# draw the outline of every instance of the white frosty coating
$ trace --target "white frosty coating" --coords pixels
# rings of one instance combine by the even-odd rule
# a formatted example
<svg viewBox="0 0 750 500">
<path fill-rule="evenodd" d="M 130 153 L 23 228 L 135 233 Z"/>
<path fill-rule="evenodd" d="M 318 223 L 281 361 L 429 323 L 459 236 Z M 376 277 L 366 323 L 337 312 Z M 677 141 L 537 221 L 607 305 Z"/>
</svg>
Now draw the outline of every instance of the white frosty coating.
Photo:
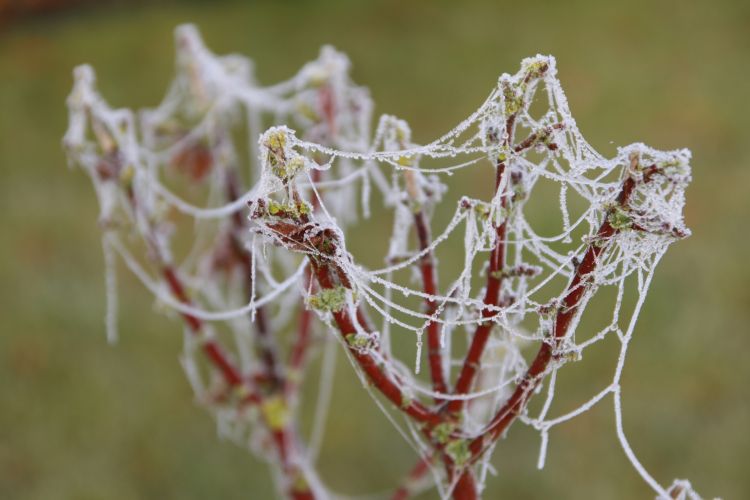
<svg viewBox="0 0 750 500">
<path fill-rule="evenodd" d="M 543 465 L 551 429 L 613 395 L 617 436 L 630 462 L 662 499 L 679 487 L 680 498 L 698 498 L 686 482 L 665 489 L 645 470 L 631 449 L 623 431 L 619 380 L 627 349 L 656 264 L 672 242 L 689 234 L 683 221 L 684 191 L 690 180 L 689 150 L 662 152 L 637 143 L 620 149 L 612 159 L 593 150 L 578 130 L 557 77 L 554 57 L 541 56 L 525 59 L 516 75 L 503 74 L 485 102 L 458 126 L 426 145 L 413 144 L 408 123 L 385 115 L 371 135 L 372 104 L 366 89 L 350 82 L 348 58 L 328 46 L 291 79 L 265 88 L 255 81 L 252 62 L 238 55 L 219 57 L 207 50 L 193 26 L 182 26 L 176 32 L 178 50 L 176 78 L 160 107 L 139 112 L 110 108 L 96 91 L 94 73 L 88 65 L 75 69 L 75 86 L 69 98 L 70 125 L 64 141 L 71 163 L 87 170 L 98 194 L 107 270 L 108 338 L 114 341 L 116 305 L 113 257 L 116 252 L 165 307 L 203 320 L 221 321 L 233 335 L 236 354 L 244 371 L 260 363 L 251 349 L 249 319 L 262 304 L 271 310 L 274 331 L 291 322 L 293 306 L 300 294 L 309 295 L 302 276 L 308 257 L 320 255 L 314 247 L 292 248 L 270 224 L 278 219 L 270 210 L 311 210 L 312 229 L 333 233 L 338 244 L 335 262 L 351 283 L 346 305 L 352 312 L 360 305 L 380 319 L 377 332 L 357 331 L 371 342 L 367 347 L 413 398 L 470 399 L 463 427 L 467 438 L 481 436 L 528 366 L 520 351 L 528 344 L 544 342 L 581 257 L 592 243 L 606 246 L 570 327 L 547 372 L 546 398 L 539 416 L 523 415 L 520 420 L 541 431 L 540 469 Z M 485 308 L 495 323 L 473 391 L 463 395 L 437 394 L 394 352 L 392 336 L 411 333 L 415 337 L 418 373 L 425 330 L 430 321 L 440 323 L 446 374 L 457 373 L 465 354 L 454 349 L 453 335 L 470 337 Z M 610 337 L 620 342 L 621 352 L 613 378 L 606 387 L 576 408 L 551 417 L 558 369 L 582 357 L 590 345 Z M 449 178 L 468 169 L 481 169 L 489 183 L 489 166 L 501 161 L 508 167 L 492 199 L 459 198 L 447 225 L 432 224 L 432 244 L 422 252 L 413 246 L 414 211 L 423 211 L 428 221 L 446 195 Z M 385 209 L 393 211 L 393 226 L 383 267 L 370 269 L 357 262 L 346 248 L 346 229 L 367 222 L 372 194 L 379 194 Z M 255 223 L 244 244 L 253 249 L 251 301 L 247 303 L 242 276 L 229 276 L 217 287 L 217 242 L 230 230 L 232 215 L 249 207 Z M 529 270 L 504 277 L 501 306 L 483 305 L 484 270 L 480 268 L 495 243 L 495 224 L 506 223 L 507 269 Z M 453 268 L 435 296 L 423 293 L 416 267 L 429 251 L 437 255 L 451 240 L 463 246 L 462 264 Z M 558 232 L 535 230 L 523 209 L 538 184 L 556 185 L 560 208 Z M 599 289 L 617 290 L 610 322 L 591 331 L 576 331 L 588 301 Z M 183 365 L 200 401 L 209 402 L 213 377 L 195 362 L 199 339 L 187 336 Z M 195 242 L 183 260 L 173 255 L 171 214 L 176 211 L 194 220 Z M 250 424 L 248 417 L 222 407 L 213 408 L 221 433 L 242 442 Z M 175 193 L 175 164 L 188 163 L 187 173 L 204 185 L 205 204 Z M 191 303 L 187 305 L 171 294 L 157 267 L 172 264 L 189 287 Z M 231 171 L 244 178 L 249 187 L 229 198 L 225 186 Z M 634 178 L 637 186 L 625 207 L 615 201 L 624 180 Z M 429 449 L 416 427 L 401 432 L 420 454 Z M 605 219 L 620 230 L 607 242 L 595 242 L 596 233 Z M 302 468 L 311 469 L 320 442 L 317 430 Z M 247 128 L 248 142 L 240 147 L 231 131 L 242 121 Z M 409 296 L 436 302 L 437 313 L 428 315 Z M 534 98 L 547 104 L 546 113 L 533 116 L 528 110 Z M 487 453 L 477 465 L 482 482 L 490 468 Z M 636 297 L 635 306 L 622 306 L 628 289 Z M 146 248 L 151 267 L 135 257 Z M 441 496 L 450 496 L 451 484 L 440 485 Z M 330 387 L 321 385 L 322 400 L 327 401 Z M 204 154 L 210 155 L 210 169 L 200 163 Z M 279 123 L 261 135 L 263 123 Z M 510 137 L 505 124 L 515 115 Z M 643 180 L 649 168 L 659 172 Z"/>
</svg>

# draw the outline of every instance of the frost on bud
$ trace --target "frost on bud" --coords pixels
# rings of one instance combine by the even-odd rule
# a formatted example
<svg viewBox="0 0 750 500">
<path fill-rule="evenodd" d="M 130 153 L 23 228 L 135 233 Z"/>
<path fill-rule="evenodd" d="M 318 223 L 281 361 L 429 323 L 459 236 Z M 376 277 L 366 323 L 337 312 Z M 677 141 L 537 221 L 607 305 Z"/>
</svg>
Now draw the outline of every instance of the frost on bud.
<svg viewBox="0 0 750 500">
<path fill-rule="evenodd" d="M 462 467 L 471 459 L 471 452 L 469 448 L 469 442 L 464 439 L 452 439 L 445 446 L 445 451 L 457 467 Z"/>
<path fill-rule="evenodd" d="M 610 209 L 607 218 L 607 220 L 612 227 L 616 230 L 624 230 L 629 229 L 632 225 L 632 220 L 625 209 L 619 206 L 615 206 Z"/>
<path fill-rule="evenodd" d="M 302 201 L 295 203 L 291 202 L 287 203 L 281 203 L 271 199 L 268 203 L 267 208 L 267 214 L 270 216 L 286 218 L 298 218 L 302 215 L 307 215 L 311 213 L 312 209 L 309 203 Z"/>
<path fill-rule="evenodd" d="M 294 132 L 285 126 L 278 126 L 269 129 L 261 135 L 259 142 L 261 149 L 261 159 L 264 173 L 269 172 L 274 176 L 285 184 L 291 181 L 301 172 L 306 169 L 307 163 L 305 158 L 294 151 L 293 147 L 296 140 Z"/>
<path fill-rule="evenodd" d="M 438 443 L 443 445 L 449 442 L 450 438 L 453 433 L 457 428 L 457 424 L 454 422 L 444 422 L 435 426 L 433 430 L 431 435 L 434 440 Z"/>
<path fill-rule="evenodd" d="M 347 298 L 347 292 L 345 288 L 341 286 L 322 290 L 316 294 L 308 296 L 307 302 L 310 307 L 321 312 L 339 312 L 345 307 Z"/>
<path fill-rule="evenodd" d="M 518 86 L 506 80 L 502 82 L 501 89 L 505 105 L 504 110 L 506 116 L 514 115 L 522 109 L 523 103 L 523 97 Z"/>
<path fill-rule="evenodd" d="M 263 160 L 264 167 L 269 167 L 274 175 L 283 179 L 287 178 L 286 172 L 287 158 L 289 156 L 287 136 L 287 130 L 283 127 L 274 127 L 265 132 L 261 137 L 259 142 L 263 150 Z"/>
<path fill-rule="evenodd" d="M 321 48 L 318 59 L 305 65 L 300 72 L 299 77 L 299 88 L 306 86 L 317 88 L 329 83 L 333 80 L 342 78 L 348 74 L 351 65 L 347 56 L 328 44 Z"/>
<path fill-rule="evenodd" d="M 537 56 L 526 58 L 521 62 L 521 72 L 524 76 L 524 81 L 527 82 L 541 78 L 546 74 L 550 67 L 550 57 L 538 55 Z"/>
<path fill-rule="evenodd" d="M 379 122 L 376 135 L 381 140 L 384 151 L 400 151 L 409 149 L 412 145 L 411 140 L 412 131 L 407 122 L 392 115 L 382 115 Z M 412 166 L 416 159 L 410 155 L 395 157 L 395 162 L 401 166 Z"/>
<path fill-rule="evenodd" d="M 344 337 L 348 345 L 353 349 L 361 353 L 365 353 L 370 350 L 377 348 L 378 342 L 378 336 L 377 332 L 367 333 L 350 333 L 345 335 Z"/>
</svg>

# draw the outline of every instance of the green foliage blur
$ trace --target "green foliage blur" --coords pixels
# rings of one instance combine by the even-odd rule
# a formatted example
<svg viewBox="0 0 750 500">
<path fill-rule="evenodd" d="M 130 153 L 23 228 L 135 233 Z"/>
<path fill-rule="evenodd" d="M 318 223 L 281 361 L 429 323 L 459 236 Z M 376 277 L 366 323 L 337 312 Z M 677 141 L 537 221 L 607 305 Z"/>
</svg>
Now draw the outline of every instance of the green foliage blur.
<svg viewBox="0 0 750 500">
<path fill-rule="evenodd" d="M 173 71 L 172 29 L 181 22 L 195 22 L 216 53 L 239 52 L 255 58 L 262 83 L 286 78 L 328 42 L 352 58 L 355 81 L 370 86 L 379 113 L 394 113 L 410 122 L 417 142 L 425 142 L 452 127 L 480 104 L 501 72 L 515 72 L 522 57 L 539 53 L 556 55 L 560 77 L 581 131 L 603 154 L 637 140 L 662 149 L 689 147 L 693 152 L 694 181 L 688 192 L 687 220 L 694 236 L 671 247 L 659 268 L 635 334 L 623 380 L 625 428 L 636 454 L 661 483 L 686 476 L 705 497 L 749 498 L 750 412 L 750 263 L 750 167 L 748 83 L 750 79 L 750 3 L 743 1 L 565 1 L 406 2 L 397 1 L 139 2 L 63 10 L 45 16 L 20 18 L 0 27 L 0 381 L 0 499 L 267 499 L 275 496 L 266 465 L 232 444 L 216 439 L 213 420 L 195 404 L 177 358 L 182 343 L 180 325 L 154 312 L 150 295 L 125 272 L 121 273 L 120 343 L 112 348 L 104 340 L 104 283 L 95 196 L 85 175 L 67 170 L 60 143 L 67 119 L 64 104 L 74 66 L 87 61 L 95 67 L 102 92 L 114 106 L 152 106 L 160 100 Z M 611 398 L 590 412 L 552 431 L 546 470 L 535 470 L 539 437 L 525 426 L 515 426 L 497 448 L 486 498 L 630 499 L 654 497 L 628 463 L 616 440 Z M 362 390 L 348 365 L 340 358 L 321 465 L 324 480 L 346 495 L 389 491 L 416 459 Z M 613 359 L 591 353 L 571 384 L 561 384 L 558 413 L 574 407 L 610 381 Z M 557 217 L 556 200 L 550 200 L 550 213 Z"/>
</svg>

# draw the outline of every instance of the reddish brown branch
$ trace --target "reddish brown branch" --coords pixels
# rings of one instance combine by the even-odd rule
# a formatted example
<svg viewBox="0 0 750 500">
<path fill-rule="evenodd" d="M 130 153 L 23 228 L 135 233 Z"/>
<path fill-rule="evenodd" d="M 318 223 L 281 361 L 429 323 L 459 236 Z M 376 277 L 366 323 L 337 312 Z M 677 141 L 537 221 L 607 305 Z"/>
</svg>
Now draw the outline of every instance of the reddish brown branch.
<svg viewBox="0 0 750 500">
<path fill-rule="evenodd" d="M 491 319 L 496 313 L 496 308 L 501 305 L 502 280 L 505 276 L 504 272 L 506 248 L 505 241 L 507 237 L 507 222 L 510 202 L 507 196 L 502 196 L 501 201 L 503 220 L 496 228 L 496 241 L 490 256 L 487 281 L 483 302 L 487 307 L 481 311 L 482 321 L 477 328 L 474 335 L 457 381 L 454 394 L 464 394 L 468 393 L 479 369 L 481 364 L 481 359 L 492 329 L 493 323 Z M 545 128 L 541 131 L 531 134 L 514 148 L 515 153 L 522 152 L 538 142 L 544 140 L 555 130 L 563 128 L 562 124 L 558 123 Z M 507 167 L 505 161 L 499 161 L 496 170 L 495 194 L 499 188 Z M 514 113 L 506 122 L 506 147 L 512 143 L 513 127 L 516 115 Z M 453 400 L 448 406 L 448 410 L 453 413 L 459 412 L 466 403 L 465 400 Z"/>
<path fill-rule="evenodd" d="M 256 307 L 254 320 L 250 313 L 257 335 L 258 350 L 263 363 L 269 384 L 275 388 L 282 384 L 283 378 L 279 371 L 275 344 L 268 330 L 265 311 L 262 307 Z M 241 234 L 247 230 L 245 220 L 240 211 L 235 211 L 232 216 L 231 242 L 233 251 L 242 267 L 242 273 L 245 278 L 246 294 L 249 300 L 254 286 L 252 274 L 252 250 L 248 250 L 243 244 Z M 235 171 L 229 170 L 227 174 L 227 195 L 230 202 L 238 199 L 240 195 L 239 182 Z"/>
<path fill-rule="evenodd" d="M 363 370 L 374 387 L 380 391 L 388 400 L 418 422 L 435 425 L 441 422 L 442 418 L 417 401 L 406 396 L 401 389 L 384 371 L 372 355 L 366 352 L 350 346 L 349 351 Z M 347 310 L 344 308 L 338 311 L 333 311 L 332 315 L 340 333 L 346 339 L 347 335 L 357 332 L 354 321 Z M 316 278 L 321 289 L 331 289 L 335 287 L 328 264 L 316 262 L 312 259 L 311 264 Z M 366 325 L 362 325 L 368 332 L 373 330 Z"/>
<path fill-rule="evenodd" d="M 301 214 L 295 222 L 275 222 L 266 225 L 277 233 L 278 241 L 292 250 L 308 253 L 313 250 L 318 254 L 310 256 L 310 266 L 321 290 L 330 290 L 336 288 L 336 283 L 340 283 L 343 287 L 350 289 L 351 285 L 345 272 L 331 257 L 336 254 L 337 243 L 335 233 L 327 229 L 318 229 L 307 214 Z M 349 351 L 368 377 L 373 386 L 395 405 L 418 422 L 433 425 L 440 423 L 441 417 L 428 409 L 421 403 L 405 395 L 399 386 L 382 368 L 377 360 L 365 350 L 358 349 L 349 344 Z M 346 308 L 331 312 L 340 333 L 348 344 L 347 336 L 358 333 L 355 321 L 365 330 L 370 332 L 374 331 L 367 323 L 364 314 L 358 309 L 356 318 L 352 318 Z M 292 196 L 299 196 L 293 189 Z M 260 213 L 253 216 L 258 217 Z"/>
<path fill-rule="evenodd" d="M 414 171 L 406 170 L 404 174 L 407 192 L 410 199 L 410 207 L 413 213 L 415 227 L 420 250 L 423 254 L 419 264 L 423 285 L 423 290 L 428 296 L 433 297 L 437 295 L 437 276 L 434 255 L 430 247 L 431 241 L 430 226 L 423 205 L 424 194 Z M 431 298 L 425 298 L 425 312 L 430 318 L 425 326 L 427 331 L 428 359 L 433 390 L 444 394 L 448 392 L 443 362 L 443 355 L 440 344 L 440 323 L 433 318 L 437 310 L 437 302 Z M 442 403 L 442 399 L 436 396 L 435 400 L 436 404 Z M 406 148 L 407 144 L 402 140 L 400 145 L 402 149 Z"/>
<path fill-rule="evenodd" d="M 203 338 L 202 343 L 202 348 L 207 357 L 220 372 L 228 386 L 232 388 L 240 385 L 244 382 L 240 371 L 230 360 L 220 345 L 216 340 Z M 158 249 L 158 245 L 153 244 L 155 239 L 153 234 L 147 234 L 143 236 L 151 247 L 153 257 L 161 267 L 163 276 L 167 282 L 172 293 L 180 302 L 186 305 L 192 304 L 179 277 L 171 264 L 164 261 Z M 199 318 L 187 313 L 182 313 L 183 318 L 191 332 L 195 335 L 201 335 L 202 322 Z M 137 199 L 132 185 L 128 185 L 126 189 L 126 196 L 134 212 L 138 209 Z M 243 383 L 248 392 L 247 402 L 257 399 L 255 392 L 248 384 Z M 149 230 L 154 231 L 150 225 Z"/>
<path fill-rule="evenodd" d="M 470 468 L 468 467 L 462 469 L 458 480 L 453 489 L 452 498 L 455 500 L 475 500 L 478 498 L 478 494 L 476 485 L 476 481 Z"/>
<path fill-rule="evenodd" d="M 470 445 L 473 461 L 477 460 L 488 446 L 500 437 L 509 426 L 524 410 L 531 395 L 544 378 L 548 366 L 560 344 L 567 334 L 570 326 L 578 311 L 591 277 L 599 262 L 599 258 L 608 246 L 611 238 L 619 233 L 622 229 L 616 229 L 610 222 L 608 212 L 594 238 L 588 247 L 564 296 L 555 318 L 552 339 L 543 343 L 523 378 L 505 404 L 500 408 L 491 422 L 482 435 L 474 439 Z M 631 174 L 624 180 L 617 198 L 617 204 L 621 207 L 626 207 L 636 187 L 637 182 Z M 648 182 L 657 171 L 656 166 L 651 166 L 643 170 L 643 182 Z M 631 168 L 637 168 L 637 158 L 633 158 Z"/>
<path fill-rule="evenodd" d="M 297 333 L 289 355 L 288 369 L 289 375 L 286 380 L 285 391 L 288 396 L 292 394 L 299 384 L 299 378 L 306 356 L 310 343 L 310 339 L 312 331 L 313 318 L 313 312 L 305 308 L 303 303 L 297 327 Z M 311 271 L 308 266 L 305 270 L 304 278 L 305 288 L 310 289 L 312 282 L 312 276 Z"/>
<path fill-rule="evenodd" d="M 291 376 L 283 377 L 279 372 L 275 345 L 268 329 L 264 308 L 256 308 L 254 321 L 259 349 L 271 397 L 282 397 L 284 406 L 288 406 L 291 396 L 298 385 L 294 372 L 302 365 L 307 346 L 309 342 L 310 317 L 305 318 L 305 310 L 302 311 L 303 316 L 298 338 L 292 349 L 288 368 Z M 281 428 L 275 428 L 275 422 L 265 421 L 280 459 L 285 477 L 290 484 L 287 493 L 294 500 L 314 500 L 315 496 L 304 479 L 304 474 L 292 458 L 296 450 L 296 432 L 292 426 L 286 425 Z M 253 287 L 252 266 L 252 250 L 245 249 L 242 244 L 241 233 L 247 230 L 246 223 L 240 212 L 233 212 L 232 217 L 232 246 L 242 266 L 243 274 L 246 278 L 247 294 L 249 298 Z M 239 199 L 239 192 L 238 180 L 235 171 L 228 171 L 227 192 L 230 201 Z M 282 393 L 277 392 L 283 388 Z"/>
<path fill-rule="evenodd" d="M 502 222 L 495 227 L 495 243 L 490 255 L 485 293 L 483 303 L 486 307 L 480 312 L 482 320 L 476 329 L 463 363 L 454 390 L 454 394 L 461 395 L 468 393 L 481 365 L 481 359 L 491 332 L 493 323 L 491 318 L 496 314 L 496 308 L 500 305 L 506 248 L 507 224 L 509 209 L 509 196 L 501 194 Z M 449 477 L 453 478 L 456 473 L 460 475 L 452 493 L 455 500 L 475 500 L 478 495 L 475 479 L 471 468 L 466 467 L 458 471 L 449 456 L 443 456 Z M 504 146 L 507 151 L 513 142 L 513 135 L 517 114 L 513 113 L 506 119 Z M 497 161 L 494 193 L 497 195 L 507 171 L 506 159 L 502 157 Z M 457 418 L 467 402 L 462 399 L 454 399 L 447 404 L 447 411 L 449 418 Z"/>
<path fill-rule="evenodd" d="M 415 225 L 420 249 L 424 254 L 420 261 L 420 270 L 425 294 L 433 297 L 437 295 L 437 279 L 433 252 L 430 248 L 431 242 L 430 230 L 424 210 L 420 209 L 414 215 Z M 440 393 L 447 393 L 448 389 L 446 384 L 440 340 L 440 323 L 432 319 L 427 324 L 428 357 L 432 382 L 434 391 Z M 431 298 L 425 298 L 425 314 L 431 317 L 437 312 L 437 302 Z M 443 401 L 437 396 L 434 401 L 438 404 Z"/>
<path fill-rule="evenodd" d="M 310 340 L 314 315 L 313 311 L 305 307 L 304 301 L 304 297 L 301 298 L 300 315 L 296 337 L 291 349 L 288 368 L 291 376 L 287 378 L 285 389 L 286 395 L 291 395 L 299 384 L 297 377 L 300 373 L 305 361 L 306 355 L 310 344 Z M 304 283 L 305 289 L 310 289 L 313 284 L 313 277 L 311 268 L 308 265 L 305 270 Z M 311 179 L 313 183 L 319 182 L 321 175 L 320 170 L 313 170 L 311 174 Z M 311 204 L 314 213 L 320 207 L 320 201 L 317 197 L 313 197 Z M 333 115 L 331 115 L 330 119 L 332 124 Z"/>
<path fill-rule="evenodd" d="M 487 306 L 481 311 L 482 321 L 476 329 L 462 367 L 453 393 L 459 395 L 468 393 L 481 363 L 481 357 L 483 353 L 493 325 L 491 318 L 496 314 L 496 308 L 499 304 L 502 285 L 502 274 L 505 258 L 505 244 L 507 228 L 507 214 L 503 214 L 503 221 L 495 227 L 495 244 L 490 255 L 486 289 L 483 303 Z M 495 193 L 499 188 L 506 170 L 505 162 L 499 162 L 496 171 Z M 451 414 L 461 412 L 466 400 L 455 399 L 448 404 L 448 410 Z M 503 196 L 501 200 L 502 209 L 507 211 L 508 203 L 507 196 Z"/>
<path fill-rule="evenodd" d="M 404 481 L 394 493 L 390 500 L 406 500 L 413 495 L 415 486 L 430 469 L 430 465 L 434 459 L 434 455 L 423 457 L 420 458 L 406 477 Z"/>
<path fill-rule="evenodd" d="M 240 406 L 250 403 L 263 404 L 264 398 L 241 376 L 240 372 L 229 359 L 218 342 L 212 339 L 205 339 L 202 345 L 203 351 L 214 366 L 219 370 L 227 384 L 231 388 L 241 387 L 248 392 L 240 402 Z M 295 485 L 293 478 L 303 473 L 298 468 L 290 459 L 290 453 L 289 446 L 296 446 L 294 430 L 287 426 L 281 429 L 273 429 L 272 423 L 266 422 L 286 475 L 293 483 L 288 492 L 291 498 L 295 500 L 314 500 L 314 494 L 304 482 Z M 187 305 L 192 304 L 179 277 L 171 266 L 166 265 L 163 270 L 163 274 L 173 294 L 181 302 Z M 182 313 L 183 318 L 193 334 L 200 335 L 203 324 L 200 319 L 187 313 Z"/>
<path fill-rule="evenodd" d="M 239 370 L 228 358 L 218 343 L 212 339 L 203 339 L 202 346 L 204 352 L 216 367 L 222 374 L 227 384 L 231 387 L 237 386 L 241 384 L 243 380 Z M 163 269 L 163 274 L 173 294 L 182 304 L 190 305 L 191 303 L 185 292 L 183 285 L 173 268 L 169 265 L 165 265 Z M 196 335 L 200 334 L 202 326 L 202 321 L 194 316 L 184 312 L 182 316 L 192 333 Z"/>
<path fill-rule="evenodd" d="M 517 154 L 522 152 L 541 141 L 547 141 L 554 130 L 560 130 L 565 126 L 561 123 L 557 123 L 550 126 L 544 127 L 541 131 L 530 134 L 528 137 L 514 147 L 514 152 Z M 547 147 L 554 150 L 558 147 L 552 143 L 548 143 Z"/>
<path fill-rule="evenodd" d="M 230 389 L 241 388 L 243 396 L 239 403 L 239 409 L 248 404 L 257 404 L 262 405 L 266 399 L 251 384 L 251 378 L 244 378 L 241 372 L 229 358 L 217 340 L 202 338 L 202 345 L 203 352 L 211 363 L 222 375 L 225 382 Z M 288 491 L 290 498 L 297 500 L 314 500 L 314 495 L 305 481 L 295 481 L 295 478 L 304 478 L 303 473 L 292 459 L 291 446 L 297 447 L 295 430 L 288 425 L 280 429 L 274 429 L 274 423 L 265 421 L 280 459 L 284 473 L 290 484 Z M 182 303 L 186 305 L 193 305 L 182 282 L 172 265 L 163 261 L 158 252 L 153 251 L 155 258 L 161 261 L 162 273 L 173 295 Z M 195 316 L 188 313 L 181 313 L 183 318 L 191 333 L 197 336 L 201 335 L 203 327 L 203 322 Z M 138 206 L 132 189 L 128 191 L 128 198 L 134 209 Z M 271 372 L 266 376 L 273 377 Z M 249 254 L 244 254 L 249 260 Z"/>
</svg>

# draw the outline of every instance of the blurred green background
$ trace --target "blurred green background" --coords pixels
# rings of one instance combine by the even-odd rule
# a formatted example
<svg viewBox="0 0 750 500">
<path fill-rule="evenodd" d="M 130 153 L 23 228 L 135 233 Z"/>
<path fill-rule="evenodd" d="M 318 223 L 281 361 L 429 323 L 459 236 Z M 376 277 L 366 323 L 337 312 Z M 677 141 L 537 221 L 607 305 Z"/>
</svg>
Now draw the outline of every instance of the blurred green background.
<svg viewBox="0 0 750 500">
<path fill-rule="evenodd" d="M 85 61 L 95 66 L 102 92 L 115 106 L 150 107 L 158 102 L 173 72 L 172 28 L 185 21 L 198 24 L 209 46 L 218 53 L 239 52 L 254 58 L 264 84 L 285 78 L 330 42 L 353 60 L 355 80 L 370 87 L 379 112 L 395 113 L 411 122 L 418 142 L 446 131 L 480 104 L 502 71 L 515 71 L 522 56 L 553 53 L 573 112 L 584 135 L 603 153 L 637 140 L 661 149 L 692 148 L 694 180 L 688 192 L 687 220 L 694 236 L 672 247 L 659 268 L 637 330 L 623 378 L 625 428 L 641 460 L 662 484 L 686 476 L 705 497 L 750 498 L 747 458 L 750 454 L 750 264 L 750 168 L 748 82 L 750 78 L 750 3 L 744 2 L 570 0 L 565 2 L 363 2 L 122 2 L 17 18 L 0 25 L 0 425 L 0 499 L 274 498 L 266 466 L 244 451 L 217 439 L 211 418 L 195 404 L 176 357 L 182 343 L 179 325 L 153 312 L 151 297 L 132 279 L 121 272 L 121 340 L 115 348 L 106 344 L 103 327 L 104 287 L 95 197 L 85 176 L 68 170 L 59 144 L 66 125 L 65 98 L 71 86 L 71 68 Z M 610 400 L 552 432 L 546 470 L 536 471 L 537 435 L 518 425 L 500 445 L 493 460 L 500 477 L 489 478 L 486 498 L 653 498 L 627 461 L 616 441 Z M 321 467 L 326 483 L 345 494 L 387 491 L 415 460 L 413 455 L 361 390 L 348 366 L 340 361 Z M 585 373 L 592 389 L 607 384 L 613 364 L 593 361 Z M 560 388 L 561 408 L 571 407 L 588 393 L 577 387 Z"/>
</svg>

